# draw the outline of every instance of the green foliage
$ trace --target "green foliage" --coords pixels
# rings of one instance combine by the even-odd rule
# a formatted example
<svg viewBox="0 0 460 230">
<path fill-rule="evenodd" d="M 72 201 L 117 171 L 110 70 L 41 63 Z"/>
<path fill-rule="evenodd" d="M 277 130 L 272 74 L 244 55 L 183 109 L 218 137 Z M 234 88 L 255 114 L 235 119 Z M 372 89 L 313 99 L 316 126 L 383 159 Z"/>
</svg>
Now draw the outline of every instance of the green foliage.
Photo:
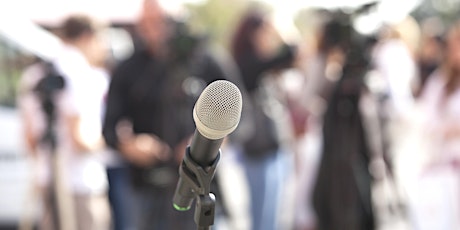
<svg viewBox="0 0 460 230">
<path fill-rule="evenodd" d="M 21 74 L 24 68 L 32 63 L 33 58 L 23 53 L 16 49 L 9 43 L 3 42 L 0 38 L 0 105 L 7 106 L 15 106 L 18 86 Z"/>
<path fill-rule="evenodd" d="M 201 5 L 190 5 L 192 4 L 185 5 L 190 13 L 190 17 L 189 22 L 193 30 L 210 35 L 211 40 L 221 45 L 226 46 L 229 41 L 228 39 L 232 32 L 239 15 L 246 4 L 246 0 L 235 0 L 231 1 L 225 0 L 208 0 L 207 2 Z"/>
<path fill-rule="evenodd" d="M 209 35 L 212 42 L 227 48 L 230 40 L 235 29 L 235 27 L 245 10 L 255 4 L 262 8 L 267 8 L 267 6 L 260 2 L 256 2 L 244 0 L 209 0 L 204 3 L 199 5 L 190 4 L 184 5 L 190 14 L 189 21 L 192 29 L 200 33 L 205 33 Z"/>
</svg>

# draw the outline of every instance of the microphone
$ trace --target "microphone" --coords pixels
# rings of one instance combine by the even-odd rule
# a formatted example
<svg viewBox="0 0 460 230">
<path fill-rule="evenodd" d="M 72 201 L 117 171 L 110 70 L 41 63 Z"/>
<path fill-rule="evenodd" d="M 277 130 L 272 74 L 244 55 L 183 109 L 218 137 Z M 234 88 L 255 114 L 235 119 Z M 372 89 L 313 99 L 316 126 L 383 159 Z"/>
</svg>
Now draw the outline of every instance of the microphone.
<svg viewBox="0 0 460 230">
<path fill-rule="evenodd" d="M 173 199 L 173 205 L 177 210 L 182 211 L 189 210 L 194 199 L 198 196 L 213 196 L 209 191 L 210 183 L 214 175 L 215 170 L 220 157 L 220 147 L 224 138 L 236 129 L 240 120 L 242 107 L 242 98 L 241 93 L 237 86 L 230 82 L 225 80 L 219 80 L 211 83 L 203 90 L 196 103 L 193 110 L 193 117 L 196 125 L 196 129 L 179 170 L 180 176 Z M 198 224 L 197 216 L 195 213 L 195 220 Z"/>
</svg>

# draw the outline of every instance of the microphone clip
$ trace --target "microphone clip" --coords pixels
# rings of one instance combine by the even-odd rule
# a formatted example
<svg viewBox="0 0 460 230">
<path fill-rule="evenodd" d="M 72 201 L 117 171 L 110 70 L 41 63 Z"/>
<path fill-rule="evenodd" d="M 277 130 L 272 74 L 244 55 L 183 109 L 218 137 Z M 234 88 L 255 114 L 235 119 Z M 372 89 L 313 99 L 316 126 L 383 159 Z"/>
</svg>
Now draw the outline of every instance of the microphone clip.
<svg viewBox="0 0 460 230">
<path fill-rule="evenodd" d="M 215 204 L 215 196 L 210 191 L 211 182 L 214 176 L 220 156 L 220 149 L 215 160 L 210 166 L 204 168 L 195 162 L 192 158 L 190 152 L 190 146 L 186 148 L 186 153 L 179 169 L 180 177 L 173 200 L 173 204 L 176 209 L 180 211 L 185 211 L 189 210 L 193 201 L 196 197 L 194 220 L 199 229 L 206 228 L 214 224 Z"/>
</svg>

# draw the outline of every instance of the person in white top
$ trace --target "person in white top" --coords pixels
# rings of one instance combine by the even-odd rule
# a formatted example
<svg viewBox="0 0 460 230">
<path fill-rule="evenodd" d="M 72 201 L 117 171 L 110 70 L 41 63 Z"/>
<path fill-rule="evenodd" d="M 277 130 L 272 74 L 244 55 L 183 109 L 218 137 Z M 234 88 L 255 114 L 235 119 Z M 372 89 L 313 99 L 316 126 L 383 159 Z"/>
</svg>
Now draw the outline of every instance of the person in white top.
<svg viewBox="0 0 460 230">
<path fill-rule="evenodd" d="M 420 101 L 423 112 L 421 113 L 424 132 L 427 136 L 426 138 L 431 146 L 428 158 L 422 167 L 418 185 L 425 186 L 420 188 L 415 197 L 417 206 L 414 210 L 413 221 L 416 229 L 460 229 L 460 161 L 460 22 L 457 22 L 449 31 L 446 38 L 445 58 L 440 68 L 437 69 L 429 79 L 421 97 Z"/>
<path fill-rule="evenodd" d="M 405 118 L 410 112 L 414 105 L 414 99 L 413 90 L 415 89 L 416 79 L 418 75 L 416 64 L 413 52 L 408 44 L 416 42 L 410 41 L 406 41 L 404 33 L 414 33 L 411 27 L 416 27 L 416 25 L 411 25 L 409 22 L 405 27 L 399 28 L 396 26 L 390 26 L 384 31 L 383 36 L 373 52 L 373 57 L 376 71 L 382 78 L 381 80 L 384 86 L 384 90 L 388 97 L 388 108 L 393 119 Z"/>
<path fill-rule="evenodd" d="M 71 202 L 66 206 L 75 224 L 72 229 L 98 230 L 109 229 L 110 223 L 110 214 L 107 196 L 107 179 L 104 165 L 100 158 L 103 152 L 106 151 L 102 136 L 103 105 L 109 82 L 108 75 L 103 69 L 96 67 L 96 63 L 102 59 L 101 41 L 98 35 L 96 25 L 86 16 L 71 16 L 62 24 L 62 35 L 63 45 L 60 53 L 55 60 L 51 62 L 54 68 L 64 79 L 64 89 L 56 94 L 54 100 L 56 111 L 55 129 L 57 145 L 55 152 L 57 157 L 60 170 L 56 171 L 51 168 L 49 149 L 40 146 L 39 141 L 45 129 L 44 114 L 40 107 L 40 101 L 31 90 L 33 85 L 43 77 L 44 69 L 39 65 L 32 66 L 25 73 L 22 80 L 23 84 L 23 95 L 20 101 L 20 106 L 24 119 L 24 125 L 27 139 L 31 149 L 43 149 L 35 154 L 39 160 L 38 166 L 39 172 L 38 185 L 43 188 L 50 186 L 51 178 L 61 178 L 57 183 L 70 193 Z M 59 229 L 64 226 L 62 222 L 70 222 L 63 213 L 65 210 L 59 209 L 58 216 L 59 222 L 53 222 L 48 218 L 43 218 L 42 227 L 48 229 Z M 45 210 L 45 215 L 49 215 L 50 210 Z M 60 175 L 50 175 L 56 172 Z M 57 196 L 61 195 L 58 191 Z"/>
</svg>

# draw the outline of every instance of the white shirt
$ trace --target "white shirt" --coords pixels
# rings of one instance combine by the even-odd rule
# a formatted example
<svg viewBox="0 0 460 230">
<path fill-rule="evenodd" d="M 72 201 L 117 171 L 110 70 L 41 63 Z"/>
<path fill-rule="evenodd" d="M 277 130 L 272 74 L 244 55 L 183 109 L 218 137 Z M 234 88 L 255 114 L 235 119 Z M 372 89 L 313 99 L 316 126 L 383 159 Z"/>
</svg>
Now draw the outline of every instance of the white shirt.
<svg viewBox="0 0 460 230">
<path fill-rule="evenodd" d="M 386 89 L 390 96 L 390 103 L 395 115 L 400 116 L 400 115 L 404 116 L 412 111 L 414 104 L 414 99 L 412 95 L 412 86 L 417 75 L 417 71 L 416 64 L 404 42 L 396 39 L 392 39 L 383 42 L 377 46 L 373 53 L 373 57 L 376 65 L 376 69 L 383 78 L 383 80 L 386 84 Z"/>
<path fill-rule="evenodd" d="M 424 155 L 426 150 L 426 157 L 423 161 L 419 172 L 415 174 L 407 189 L 408 193 L 409 209 L 412 212 L 410 218 L 414 229 L 418 230 L 431 229 L 460 229 L 460 217 L 459 194 L 460 190 L 459 175 L 459 169 L 454 162 L 460 159 L 460 137 L 445 138 L 445 134 L 446 130 L 460 125 L 460 90 L 456 89 L 452 94 L 446 97 L 444 91 L 446 80 L 441 71 L 436 71 L 429 79 L 423 92 L 420 102 L 420 106 L 421 110 L 418 115 L 423 119 L 419 120 L 422 121 L 421 142 L 417 144 L 423 146 L 422 152 L 418 151 L 413 156 Z M 410 163 L 413 163 L 413 158 Z"/>
<path fill-rule="evenodd" d="M 446 130 L 455 126 L 460 127 L 460 90 L 458 89 L 446 98 L 444 95 L 444 89 L 446 82 L 443 75 L 438 71 L 436 71 L 428 82 L 421 99 L 424 117 L 423 116 L 423 121 L 428 133 L 429 132 L 433 143 L 439 149 L 439 153 L 432 153 L 438 155 L 445 160 L 455 158 L 460 159 L 460 138 L 456 138 L 444 139 L 443 136 Z"/>
<path fill-rule="evenodd" d="M 108 90 L 109 78 L 105 71 L 92 67 L 81 53 L 75 48 L 68 46 L 63 46 L 62 51 L 53 64 L 65 80 L 65 87 L 63 91 L 56 95 L 57 119 L 55 124 L 58 144 L 56 152 L 62 156 L 61 166 L 64 179 L 71 191 L 77 194 L 97 194 L 105 192 L 108 186 L 104 163 L 100 159 L 104 151 L 98 152 L 79 152 L 72 143 L 68 124 L 64 120 L 65 116 L 79 116 L 81 123 L 79 130 L 86 142 L 96 142 L 102 134 L 102 123 L 105 98 Z M 20 100 L 21 110 L 33 120 L 33 133 L 39 138 L 45 130 L 44 114 L 41 110 L 40 101 L 30 90 L 43 76 L 43 70 L 40 65 L 29 67 L 23 74 L 22 85 L 25 92 Z M 37 177 L 39 185 L 46 185 L 49 181 L 50 176 L 49 151 L 41 148 L 38 158 L 38 166 Z"/>
<path fill-rule="evenodd" d="M 69 46 L 64 46 L 61 54 L 54 63 L 57 69 L 63 76 L 65 80 L 65 89 L 62 96 L 59 99 L 60 114 L 64 116 L 79 116 L 81 121 L 79 131 L 82 137 L 89 143 L 98 141 L 102 134 L 102 127 L 103 111 L 106 95 L 108 88 L 108 76 L 104 71 L 92 67 L 85 58 L 76 48 Z M 86 153 L 78 152 L 70 141 L 69 130 L 64 122 L 60 128 L 62 140 L 61 150 L 63 154 L 67 154 L 64 160 L 68 168 L 69 184 L 74 192 L 79 193 L 98 193 L 106 191 L 108 184 L 104 165 L 100 159 L 102 152 L 94 152 Z"/>
</svg>

